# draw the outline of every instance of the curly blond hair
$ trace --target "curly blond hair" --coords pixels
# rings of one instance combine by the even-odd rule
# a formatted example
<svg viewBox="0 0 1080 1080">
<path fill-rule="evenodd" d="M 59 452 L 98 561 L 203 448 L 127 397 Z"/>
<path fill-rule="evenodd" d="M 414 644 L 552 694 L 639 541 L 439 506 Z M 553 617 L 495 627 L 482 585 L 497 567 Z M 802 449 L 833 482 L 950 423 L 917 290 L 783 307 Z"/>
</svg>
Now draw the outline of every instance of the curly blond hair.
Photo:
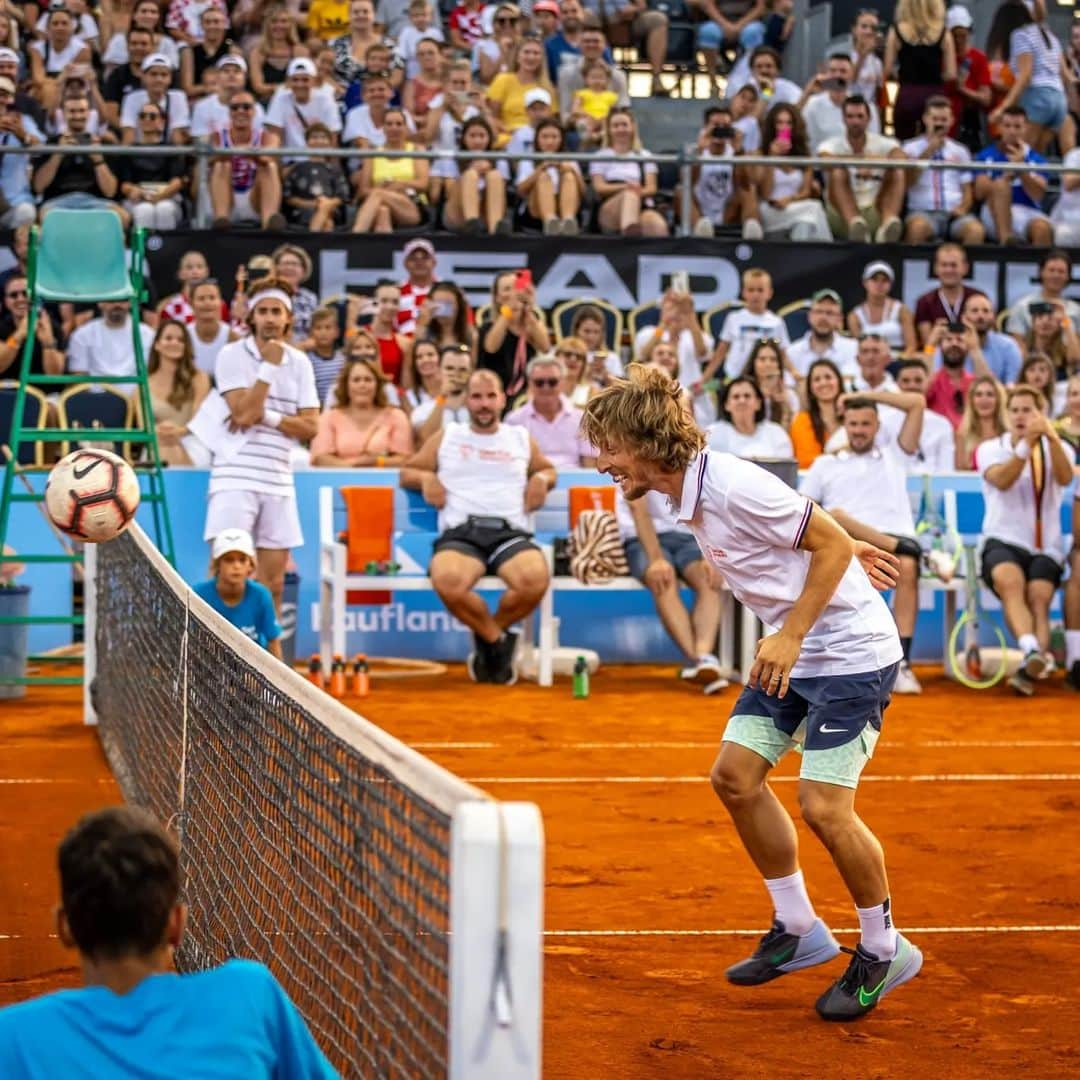
<svg viewBox="0 0 1080 1080">
<path fill-rule="evenodd" d="M 628 452 L 669 472 L 683 471 L 705 446 L 706 438 L 686 406 L 682 387 L 663 370 L 636 363 L 628 366 L 626 379 L 616 379 L 587 403 L 581 425 L 582 437 L 601 450 L 617 449 Z"/>
</svg>

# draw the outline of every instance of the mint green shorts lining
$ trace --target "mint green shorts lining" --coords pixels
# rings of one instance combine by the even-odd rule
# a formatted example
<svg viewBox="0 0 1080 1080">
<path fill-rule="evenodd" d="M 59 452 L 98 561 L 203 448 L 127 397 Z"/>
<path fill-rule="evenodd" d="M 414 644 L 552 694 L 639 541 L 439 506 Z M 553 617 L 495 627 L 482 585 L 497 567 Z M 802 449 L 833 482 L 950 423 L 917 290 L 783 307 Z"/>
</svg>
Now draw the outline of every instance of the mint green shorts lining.
<svg viewBox="0 0 1080 1080">
<path fill-rule="evenodd" d="M 857 737 L 840 746 L 824 750 L 805 751 L 802 742 L 805 726 L 801 725 L 791 737 L 776 728 L 771 718 L 748 715 L 734 715 L 729 719 L 722 741 L 732 742 L 752 750 L 775 766 L 786 753 L 793 750 L 802 755 L 799 778 L 856 789 L 863 769 L 872 756 L 880 733 L 868 723 Z"/>
</svg>

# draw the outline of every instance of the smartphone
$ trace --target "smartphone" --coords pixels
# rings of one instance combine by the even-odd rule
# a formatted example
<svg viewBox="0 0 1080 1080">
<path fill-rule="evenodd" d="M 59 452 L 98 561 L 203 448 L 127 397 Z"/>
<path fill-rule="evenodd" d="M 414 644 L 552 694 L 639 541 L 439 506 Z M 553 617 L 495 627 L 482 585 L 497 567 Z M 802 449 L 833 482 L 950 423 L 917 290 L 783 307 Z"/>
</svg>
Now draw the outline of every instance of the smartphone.
<svg viewBox="0 0 1080 1080">
<path fill-rule="evenodd" d="M 514 283 L 514 290 L 518 292 L 522 292 L 533 287 L 532 271 L 528 269 L 518 270 L 515 276 Z"/>
<path fill-rule="evenodd" d="M 776 140 L 783 145 L 790 147 L 792 139 L 792 130 L 790 124 L 782 123 L 777 125 L 776 132 Z"/>
<path fill-rule="evenodd" d="M 671 287 L 676 293 L 686 294 L 690 294 L 690 274 L 686 271 L 676 271 L 672 274 L 671 281 Z"/>
<path fill-rule="evenodd" d="M 450 318 L 454 313 L 454 305 L 448 301 L 440 301 L 433 304 L 433 312 L 436 317 L 443 318 Z"/>
<path fill-rule="evenodd" d="M 967 327 L 963 322 L 955 321 L 951 321 L 946 324 L 946 331 L 955 334 L 965 334 L 967 331 Z"/>
</svg>

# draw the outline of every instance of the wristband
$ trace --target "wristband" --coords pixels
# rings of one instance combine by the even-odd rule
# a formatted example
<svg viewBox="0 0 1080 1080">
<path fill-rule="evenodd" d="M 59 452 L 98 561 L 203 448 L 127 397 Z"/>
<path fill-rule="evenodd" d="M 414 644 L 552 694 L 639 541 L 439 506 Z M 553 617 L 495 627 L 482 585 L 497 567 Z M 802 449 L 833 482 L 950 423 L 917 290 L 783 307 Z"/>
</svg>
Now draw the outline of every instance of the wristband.
<svg viewBox="0 0 1080 1080">
<path fill-rule="evenodd" d="M 283 420 L 283 414 L 277 410 L 269 409 L 264 409 L 262 419 L 262 423 L 266 426 L 273 428 L 279 428 Z"/>
<path fill-rule="evenodd" d="M 262 361 L 259 365 L 257 373 L 257 380 L 265 383 L 270 386 L 273 383 L 278 367 L 266 361 Z"/>
<path fill-rule="evenodd" d="M 933 356 L 936 351 L 936 346 L 928 344 L 923 347 L 923 354 L 929 356 Z"/>
<path fill-rule="evenodd" d="M 663 337 L 664 329 L 661 324 L 657 324 L 653 334 L 654 340 L 659 340 Z"/>
<path fill-rule="evenodd" d="M 386 464 L 386 458 L 382 455 L 377 455 L 375 462 L 376 467 L 384 467 Z"/>
<path fill-rule="evenodd" d="M 509 305 L 502 305 L 500 308 L 500 314 L 503 318 L 510 319 L 513 317 L 513 312 Z"/>
<path fill-rule="evenodd" d="M 1014 449 L 1013 454 L 1017 457 L 1025 461 L 1029 459 L 1031 454 L 1031 446 L 1026 440 L 1022 440 Z"/>
<path fill-rule="evenodd" d="M 13 333 L 5 342 L 6 346 L 10 348 L 17 348 L 19 343 L 15 335 Z"/>
<path fill-rule="evenodd" d="M 435 405 L 438 407 L 443 407 L 446 403 L 446 399 L 444 395 L 438 395 L 435 399 Z"/>
</svg>

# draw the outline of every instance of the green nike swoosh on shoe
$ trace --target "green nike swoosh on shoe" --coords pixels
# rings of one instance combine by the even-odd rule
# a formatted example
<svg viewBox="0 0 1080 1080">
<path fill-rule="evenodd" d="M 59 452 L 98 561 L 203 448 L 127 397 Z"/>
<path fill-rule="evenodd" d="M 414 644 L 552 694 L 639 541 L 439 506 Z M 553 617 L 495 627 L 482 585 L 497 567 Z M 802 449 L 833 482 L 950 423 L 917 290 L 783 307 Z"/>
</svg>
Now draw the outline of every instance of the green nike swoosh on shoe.
<svg viewBox="0 0 1080 1080">
<path fill-rule="evenodd" d="M 858 997 L 861 1005 L 865 1007 L 869 1007 L 874 1004 L 885 985 L 887 980 L 887 976 L 880 981 L 880 983 L 874 989 L 868 992 L 861 986 L 858 991 Z"/>
</svg>

